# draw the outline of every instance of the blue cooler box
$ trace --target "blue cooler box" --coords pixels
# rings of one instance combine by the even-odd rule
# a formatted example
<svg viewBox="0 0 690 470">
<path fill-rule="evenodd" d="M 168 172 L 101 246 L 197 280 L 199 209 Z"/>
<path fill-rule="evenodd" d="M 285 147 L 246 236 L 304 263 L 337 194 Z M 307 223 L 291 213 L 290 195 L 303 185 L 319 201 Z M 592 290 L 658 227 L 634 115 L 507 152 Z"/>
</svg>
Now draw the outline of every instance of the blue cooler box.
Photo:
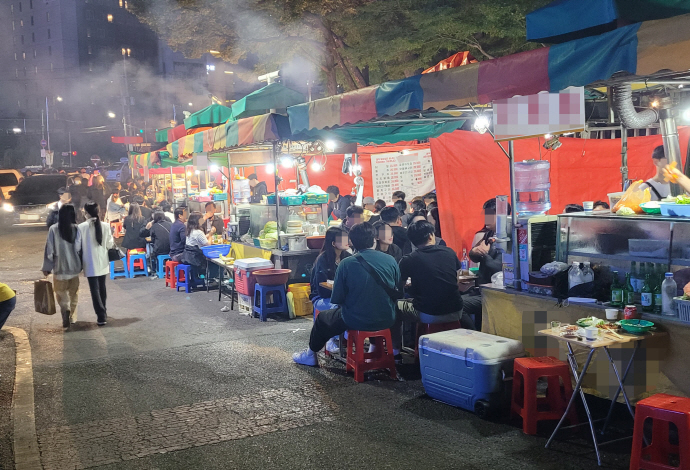
<svg viewBox="0 0 690 470">
<path fill-rule="evenodd" d="M 422 380 L 426 393 L 432 398 L 445 403 L 475 412 L 482 417 L 487 417 L 505 404 L 506 398 L 510 396 L 509 380 L 513 378 L 513 359 L 525 356 L 524 347 L 520 341 L 465 329 L 457 329 L 448 331 L 421 336 L 419 340 L 419 355 Z"/>
</svg>

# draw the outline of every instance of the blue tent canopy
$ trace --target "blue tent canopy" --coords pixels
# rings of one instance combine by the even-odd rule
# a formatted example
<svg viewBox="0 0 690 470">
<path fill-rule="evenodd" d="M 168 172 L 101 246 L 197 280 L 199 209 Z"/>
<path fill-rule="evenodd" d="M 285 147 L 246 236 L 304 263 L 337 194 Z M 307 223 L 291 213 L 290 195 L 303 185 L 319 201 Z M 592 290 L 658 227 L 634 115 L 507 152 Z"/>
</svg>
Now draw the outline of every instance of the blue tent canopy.
<svg viewBox="0 0 690 470">
<path fill-rule="evenodd" d="M 529 14 L 526 17 L 527 40 L 536 42 L 559 43 L 588 36 L 599 34 L 616 28 L 616 22 L 619 16 L 615 0 L 557 0 Z"/>
</svg>

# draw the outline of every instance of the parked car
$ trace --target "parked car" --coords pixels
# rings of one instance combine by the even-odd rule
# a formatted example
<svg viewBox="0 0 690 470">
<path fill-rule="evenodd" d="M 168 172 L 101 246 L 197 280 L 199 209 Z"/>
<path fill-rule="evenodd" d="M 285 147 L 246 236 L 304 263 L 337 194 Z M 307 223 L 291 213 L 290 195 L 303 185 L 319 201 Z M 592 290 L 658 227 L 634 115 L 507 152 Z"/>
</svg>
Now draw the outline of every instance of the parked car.
<svg viewBox="0 0 690 470">
<path fill-rule="evenodd" d="M 23 176 L 18 170 L 10 169 L 0 169 L 0 191 L 6 198 L 9 197 L 9 192 L 14 191 L 19 182 Z"/>
<path fill-rule="evenodd" d="M 42 174 L 26 178 L 19 183 L 14 191 L 9 192 L 9 198 L 3 202 L 2 208 L 4 223 L 14 225 L 45 225 L 50 212 L 54 210 L 59 199 L 58 189 L 67 186 L 67 175 L 61 174 Z"/>
</svg>

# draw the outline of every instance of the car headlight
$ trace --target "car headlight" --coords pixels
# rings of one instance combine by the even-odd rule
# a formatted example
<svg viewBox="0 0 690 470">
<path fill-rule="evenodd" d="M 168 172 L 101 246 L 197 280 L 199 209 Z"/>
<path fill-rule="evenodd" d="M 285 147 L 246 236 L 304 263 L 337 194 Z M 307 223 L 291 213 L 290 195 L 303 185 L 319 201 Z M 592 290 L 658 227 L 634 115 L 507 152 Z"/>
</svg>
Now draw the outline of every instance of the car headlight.
<svg viewBox="0 0 690 470">
<path fill-rule="evenodd" d="M 12 204 L 8 203 L 3 203 L 2 207 L 5 212 L 13 212 L 14 210 L 14 208 Z"/>
</svg>

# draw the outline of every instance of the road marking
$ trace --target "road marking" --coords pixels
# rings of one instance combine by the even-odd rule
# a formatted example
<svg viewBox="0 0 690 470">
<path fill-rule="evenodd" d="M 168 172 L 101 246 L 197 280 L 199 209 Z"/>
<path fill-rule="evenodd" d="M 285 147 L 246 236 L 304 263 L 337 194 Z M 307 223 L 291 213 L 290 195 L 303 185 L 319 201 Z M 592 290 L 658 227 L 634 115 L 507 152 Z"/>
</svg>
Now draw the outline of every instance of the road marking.
<svg viewBox="0 0 690 470">
<path fill-rule="evenodd" d="M 151 411 L 131 417 L 118 418 L 40 429 L 39 442 L 45 470 L 56 470 L 93 467 L 127 461 L 158 454 L 208 445 L 333 421 L 334 417 L 332 408 L 315 387 L 282 388 Z"/>
<path fill-rule="evenodd" d="M 24 329 L 13 327 L 3 328 L 14 336 L 16 347 L 16 356 L 15 377 L 12 406 L 13 437 L 13 446 L 16 470 L 42 469 L 35 424 L 34 391 L 31 349 L 27 333 Z"/>
</svg>

